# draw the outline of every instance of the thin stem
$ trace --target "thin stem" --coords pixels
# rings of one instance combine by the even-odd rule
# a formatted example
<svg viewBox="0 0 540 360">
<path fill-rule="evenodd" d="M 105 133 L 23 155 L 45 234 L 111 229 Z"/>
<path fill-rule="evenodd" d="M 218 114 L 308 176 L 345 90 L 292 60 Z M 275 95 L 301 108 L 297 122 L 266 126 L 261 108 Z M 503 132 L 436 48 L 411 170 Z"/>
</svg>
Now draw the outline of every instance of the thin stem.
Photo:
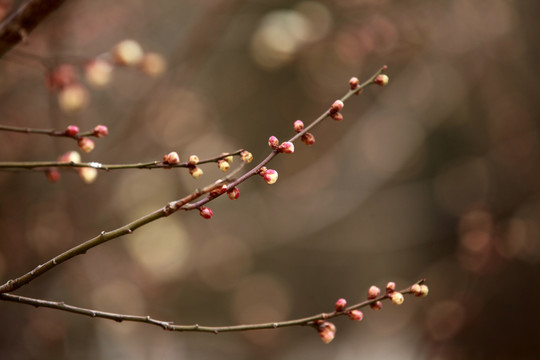
<svg viewBox="0 0 540 360">
<path fill-rule="evenodd" d="M 31 161 L 29 162 L 0 162 L 0 171 L 10 171 L 16 169 L 26 170 L 43 168 L 44 169 L 54 167 L 85 168 L 86 167 L 109 171 L 109 170 L 130 169 L 140 169 L 169 168 L 177 167 L 184 168 L 190 167 L 189 162 L 185 162 L 174 164 L 164 164 L 163 161 L 154 161 L 141 163 L 125 164 L 102 164 L 98 162 L 91 162 L 87 163 L 79 162 L 41 161 Z M 243 150 L 242 148 L 231 153 L 200 160 L 197 164 L 202 164 L 215 162 L 229 156 L 238 156 Z"/>
<path fill-rule="evenodd" d="M 84 132 L 80 132 L 75 135 L 71 135 L 67 134 L 65 130 L 43 129 L 32 128 L 26 127 L 21 127 L 5 125 L 0 125 L 0 131 L 7 131 L 20 133 L 31 134 L 35 134 L 46 135 L 56 137 L 65 137 L 72 138 L 77 140 L 81 137 L 86 136 L 97 136 L 93 130 L 91 130 Z"/>
<path fill-rule="evenodd" d="M 319 320 L 326 320 L 341 316 L 345 316 L 352 310 L 366 307 L 378 301 L 382 301 L 391 298 L 387 293 L 377 298 L 363 301 L 348 307 L 342 311 L 335 311 L 328 313 L 321 313 L 301 318 L 278 322 L 272 322 L 255 324 L 224 326 L 205 326 L 197 324 L 191 325 L 176 325 L 171 321 L 164 321 L 155 319 L 149 316 L 140 316 L 99 311 L 70 305 L 60 302 L 37 299 L 4 293 L 0 295 L 0 300 L 8 301 L 30 305 L 37 307 L 46 307 L 82 315 L 107 319 L 119 322 L 125 321 L 145 323 L 158 326 L 168 331 L 193 332 L 202 332 L 218 334 L 224 332 L 244 331 L 268 329 L 272 329 L 295 326 L 308 326 L 312 325 Z M 398 291 L 404 294 L 411 294 L 411 287 Z M 418 284 L 424 284 L 425 278 L 415 283 Z"/>
</svg>

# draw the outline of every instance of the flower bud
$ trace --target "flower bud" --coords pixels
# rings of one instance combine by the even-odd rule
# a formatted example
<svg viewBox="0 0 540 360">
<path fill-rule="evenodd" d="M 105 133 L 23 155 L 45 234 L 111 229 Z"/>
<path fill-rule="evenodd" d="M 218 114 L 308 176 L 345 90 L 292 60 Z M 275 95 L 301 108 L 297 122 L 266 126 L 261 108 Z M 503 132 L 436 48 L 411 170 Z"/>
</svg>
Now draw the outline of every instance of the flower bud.
<svg viewBox="0 0 540 360">
<path fill-rule="evenodd" d="M 64 112 L 68 113 L 72 113 L 78 111 L 82 109 L 87 105 L 88 101 L 88 93 L 86 89 L 82 85 L 74 83 L 66 86 L 62 88 L 58 94 L 58 102 L 60 107 Z"/>
<path fill-rule="evenodd" d="M 234 157 L 228 153 L 223 153 L 219 156 L 222 156 L 229 155 L 225 157 L 222 159 L 226 161 L 230 164 L 233 163 L 234 159 Z"/>
<path fill-rule="evenodd" d="M 332 105 L 330 109 L 330 114 L 338 113 L 339 112 L 343 109 L 344 105 L 344 103 L 340 100 L 336 100 Z"/>
<path fill-rule="evenodd" d="M 108 127 L 104 125 L 98 125 L 94 127 L 93 132 L 94 136 L 98 137 L 99 138 L 104 137 L 108 135 Z"/>
<path fill-rule="evenodd" d="M 95 146 L 94 142 L 90 139 L 86 137 L 81 137 L 78 141 L 78 146 L 85 152 L 91 152 L 95 147 Z"/>
<path fill-rule="evenodd" d="M 294 130 L 299 133 L 300 132 L 304 129 L 304 123 L 300 120 L 296 120 L 293 125 L 294 126 Z"/>
<path fill-rule="evenodd" d="M 167 66 L 165 60 L 161 54 L 155 53 L 146 53 L 142 58 L 140 65 L 141 70 L 146 74 L 150 76 L 155 77 L 162 75 L 165 71 Z"/>
<path fill-rule="evenodd" d="M 178 153 L 173 151 L 166 155 L 165 161 L 166 163 L 171 165 L 176 164 L 180 162 L 180 159 Z"/>
<path fill-rule="evenodd" d="M 62 64 L 57 67 L 50 72 L 47 76 L 47 83 L 48 87 L 52 90 L 58 90 L 63 88 L 75 82 L 77 77 L 76 70 L 74 66 L 69 64 Z"/>
<path fill-rule="evenodd" d="M 94 168 L 88 168 L 84 167 L 86 168 L 81 168 L 77 169 L 79 174 L 79 175 L 83 181 L 87 184 L 93 183 L 96 179 L 98 174 L 98 170 Z"/>
<path fill-rule="evenodd" d="M 427 285 L 422 284 L 421 286 L 420 284 L 420 291 L 418 295 L 416 296 L 422 296 L 420 297 L 427 296 L 429 292 L 429 289 Z"/>
<path fill-rule="evenodd" d="M 269 184 L 274 184 L 278 179 L 278 172 L 272 169 L 269 169 L 265 171 L 263 176 L 266 183 Z"/>
<path fill-rule="evenodd" d="M 288 142 L 283 142 L 279 147 L 279 151 L 283 153 L 290 154 L 294 153 L 294 145 L 292 142 L 286 141 Z"/>
<path fill-rule="evenodd" d="M 349 318 L 354 321 L 362 321 L 363 317 L 363 312 L 355 309 L 356 310 L 351 310 L 348 314 Z"/>
<path fill-rule="evenodd" d="M 343 115 L 341 113 L 337 112 L 338 113 L 333 113 L 330 115 L 333 120 L 338 121 L 342 121 L 343 119 Z"/>
<path fill-rule="evenodd" d="M 301 138 L 302 142 L 308 146 L 310 146 L 314 144 L 315 142 L 315 136 L 310 133 L 307 132 L 303 134 Z"/>
<path fill-rule="evenodd" d="M 337 329 L 333 323 L 326 321 L 319 325 L 317 329 L 321 338 L 322 341 L 326 344 L 330 343 L 334 338 Z"/>
<path fill-rule="evenodd" d="M 241 155 L 241 160 L 245 163 L 250 163 L 253 159 L 253 155 L 248 151 L 243 151 L 239 154 Z"/>
<path fill-rule="evenodd" d="M 203 170 L 200 168 L 196 166 L 194 166 L 189 168 L 189 171 L 193 178 L 197 179 L 198 178 L 203 175 Z"/>
<path fill-rule="evenodd" d="M 389 81 L 389 77 L 385 74 L 380 74 L 374 79 L 374 83 L 380 85 L 380 86 L 384 86 L 388 84 Z"/>
<path fill-rule="evenodd" d="M 72 137 L 76 136 L 79 132 L 79 127 L 75 125 L 69 125 L 64 132 L 65 135 Z"/>
<path fill-rule="evenodd" d="M 395 282 L 388 282 L 386 286 L 386 293 L 389 294 L 393 293 L 395 291 L 396 287 L 396 286 Z"/>
<path fill-rule="evenodd" d="M 198 209 L 200 210 L 200 214 L 203 218 L 207 219 L 211 219 L 213 215 L 213 214 L 212 210 L 204 206 L 202 206 Z"/>
<path fill-rule="evenodd" d="M 188 163 L 189 165 L 193 165 L 193 166 L 198 164 L 199 160 L 199 157 L 196 155 L 191 155 L 189 158 Z"/>
<path fill-rule="evenodd" d="M 217 187 L 210 191 L 210 196 L 211 196 L 215 197 L 220 195 L 226 192 L 227 190 L 227 184 L 226 186 L 225 184 L 218 187 Z"/>
<path fill-rule="evenodd" d="M 75 151 L 69 151 L 60 156 L 58 159 L 59 162 L 65 162 L 80 163 L 81 161 L 81 157 L 79 153 Z"/>
<path fill-rule="evenodd" d="M 415 295 L 418 296 L 420 296 L 421 290 L 421 286 L 418 284 L 413 284 L 410 289 L 410 292 Z"/>
<path fill-rule="evenodd" d="M 381 301 L 376 301 L 378 302 L 372 303 L 371 302 L 370 306 L 373 310 L 377 311 L 382 309 L 383 305 Z"/>
<path fill-rule="evenodd" d="M 99 88 L 103 87 L 109 84 L 112 77 L 113 66 L 109 62 L 99 59 L 95 59 L 88 63 L 85 67 L 85 77 L 88 83 L 92 86 Z"/>
<path fill-rule="evenodd" d="M 224 172 L 226 172 L 230 167 L 230 163 L 223 159 L 222 160 L 218 160 L 217 164 L 218 164 L 219 169 Z"/>
<path fill-rule="evenodd" d="M 123 40 L 114 47 L 112 54 L 116 63 L 121 65 L 132 66 L 138 65 L 142 61 L 144 53 L 140 45 L 136 41 L 132 40 Z"/>
<path fill-rule="evenodd" d="M 231 200 L 235 200 L 239 198 L 240 192 L 240 190 L 236 187 L 234 187 L 228 191 L 227 194 L 228 196 Z"/>
<path fill-rule="evenodd" d="M 278 138 L 274 136 L 270 136 L 270 138 L 268 140 L 268 145 L 273 149 L 274 149 L 278 148 L 279 144 L 279 142 Z"/>
<path fill-rule="evenodd" d="M 258 173 L 259 175 L 264 177 L 264 175 L 267 170 L 268 169 L 264 166 L 263 166 L 259 169 Z"/>
<path fill-rule="evenodd" d="M 351 90 L 355 90 L 359 85 L 359 79 L 356 77 L 352 77 L 349 81 L 350 88 Z"/>
<path fill-rule="evenodd" d="M 380 294 L 380 290 L 379 288 L 375 286 L 371 286 L 368 291 L 368 299 L 373 299 L 377 298 Z"/>
<path fill-rule="evenodd" d="M 393 303 L 397 305 L 401 305 L 404 301 L 404 296 L 399 292 L 392 292 L 390 296 Z"/>
<path fill-rule="evenodd" d="M 55 168 L 50 168 L 46 170 L 45 169 L 45 174 L 48 181 L 52 183 L 57 182 L 60 178 L 61 176 L 59 171 Z"/>
<path fill-rule="evenodd" d="M 335 304 L 335 308 L 337 312 L 340 312 L 344 310 L 347 304 L 347 303 L 346 299 L 342 298 L 341 298 L 337 300 Z"/>
</svg>

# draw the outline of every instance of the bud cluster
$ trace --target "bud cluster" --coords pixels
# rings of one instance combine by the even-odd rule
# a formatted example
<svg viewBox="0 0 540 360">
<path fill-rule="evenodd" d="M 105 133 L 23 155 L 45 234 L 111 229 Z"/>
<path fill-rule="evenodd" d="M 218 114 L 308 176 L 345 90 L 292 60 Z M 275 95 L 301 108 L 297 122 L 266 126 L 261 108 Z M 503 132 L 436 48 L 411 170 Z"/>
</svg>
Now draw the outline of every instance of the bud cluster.
<svg viewBox="0 0 540 360">
<path fill-rule="evenodd" d="M 80 177 L 84 182 L 88 184 L 92 183 L 96 180 L 98 172 L 96 168 L 88 167 L 80 167 L 73 169 L 78 173 Z M 58 157 L 58 162 L 81 163 L 81 157 L 79 153 L 75 151 L 70 151 L 65 153 Z M 56 182 L 60 179 L 61 175 L 57 168 L 50 168 L 45 171 L 46 179 L 51 182 Z"/>
</svg>

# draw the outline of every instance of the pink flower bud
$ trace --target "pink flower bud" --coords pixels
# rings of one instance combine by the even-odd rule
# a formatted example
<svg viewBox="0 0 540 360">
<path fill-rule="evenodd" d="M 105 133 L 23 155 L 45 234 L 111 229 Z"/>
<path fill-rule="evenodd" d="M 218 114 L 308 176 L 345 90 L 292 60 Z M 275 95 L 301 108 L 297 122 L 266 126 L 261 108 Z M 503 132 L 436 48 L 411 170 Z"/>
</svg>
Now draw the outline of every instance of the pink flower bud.
<svg viewBox="0 0 540 360">
<path fill-rule="evenodd" d="M 241 155 L 241 160 L 245 163 L 250 163 L 253 159 L 253 155 L 248 151 L 243 151 L 239 154 Z"/>
<path fill-rule="evenodd" d="M 65 135 L 72 137 L 76 136 L 79 132 L 79 127 L 75 125 L 71 125 L 67 126 L 67 127 L 65 131 L 64 130 Z"/>
<path fill-rule="evenodd" d="M 198 178 L 203 175 L 203 170 L 200 168 L 196 166 L 189 168 L 189 171 L 193 178 L 197 179 Z"/>
<path fill-rule="evenodd" d="M 300 120 L 296 120 L 294 123 L 294 130 L 299 133 L 300 132 L 304 129 L 304 123 Z"/>
<path fill-rule="evenodd" d="M 330 109 L 330 114 L 338 113 L 339 112 L 343 109 L 344 105 L 344 103 L 340 100 L 336 100 L 332 105 Z"/>
<path fill-rule="evenodd" d="M 109 84 L 112 77 L 113 66 L 109 62 L 99 59 L 95 59 L 88 63 L 85 67 L 85 76 L 86 80 L 90 85 L 94 87 L 99 88 L 103 87 Z"/>
<path fill-rule="evenodd" d="M 418 284 L 413 284 L 410 289 L 410 292 L 415 295 L 418 296 L 420 296 L 421 290 L 421 286 Z"/>
<path fill-rule="evenodd" d="M 315 142 L 315 136 L 310 133 L 307 132 L 303 134 L 301 138 L 302 142 L 308 146 L 310 146 L 314 144 Z"/>
<path fill-rule="evenodd" d="M 294 153 L 294 144 L 291 142 L 290 142 L 286 141 L 288 142 L 283 142 L 279 147 L 279 151 L 283 153 L 290 154 Z"/>
<path fill-rule="evenodd" d="M 196 155 L 191 155 L 189 158 L 188 163 L 189 165 L 193 165 L 193 166 L 198 164 L 199 160 L 199 157 Z"/>
<path fill-rule="evenodd" d="M 375 286 L 371 286 L 368 291 L 368 299 L 373 299 L 377 298 L 380 294 L 380 290 L 379 288 Z"/>
<path fill-rule="evenodd" d="M 230 163 L 223 159 L 222 160 L 218 160 L 217 164 L 218 164 L 219 169 L 224 172 L 226 172 L 230 167 Z"/>
<path fill-rule="evenodd" d="M 337 312 L 340 312 L 344 310 L 347 304 L 347 303 L 346 299 L 342 298 L 341 298 L 337 300 L 335 304 L 335 308 Z"/>
<path fill-rule="evenodd" d="M 75 151 L 69 151 L 60 156 L 59 155 L 58 161 L 61 162 L 65 162 L 80 163 L 81 161 L 81 157 L 79 153 Z"/>
<path fill-rule="evenodd" d="M 94 127 L 93 132 L 94 135 L 99 138 L 104 137 L 108 135 L 108 127 L 104 125 L 98 125 Z"/>
<path fill-rule="evenodd" d="M 393 303 L 397 305 L 401 305 L 404 301 L 404 296 L 399 292 L 392 292 L 390 296 Z"/>
<path fill-rule="evenodd" d="M 384 86 L 388 84 L 389 80 L 389 77 L 385 74 L 380 74 L 374 79 L 374 83 L 380 85 L 380 86 Z"/>
<path fill-rule="evenodd" d="M 278 179 L 278 172 L 272 169 L 268 169 L 264 174 L 264 179 L 267 184 L 274 184 Z"/>
<path fill-rule="evenodd" d="M 263 166 L 259 169 L 258 173 L 259 175 L 264 177 L 264 175 L 267 170 L 268 169 L 264 166 Z"/>
<path fill-rule="evenodd" d="M 421 286 L 420 284 L 420 291 L 418 295 L 416 296 L 422 296 L 420 297 L 427 296 L 429 292 L 429 289 L 427 285 L 422 284 Z"/>
<path fill-rule="evenodd" d="M 377 311 L 382 309 L 383 305 L 381 301 L 376 301 L 378 302 L 372 303 L 371 302 L 370 306 L 373 310 Z"/>
<path fill-rule="evenodd" d="M 78 171 L 79 175 L 83 181 L 87 184 L 93 183 L 96 179 L 98 174 L 98 170 L 94 168 L 79 168 Z"/>
<path fill-rule="evenodd" d="M 386 286 L 386 293 L 389 294 L 394 292 L 396 288 L 396 286 L 395 282 L 388 282 Z"/>
<path fill-rule="evenodd" d="M 45 171 L 45 174 L 48 181 L 52 183 L 57 182 L 60 178 L 61 176 L 59 171 L 55 168 L 50 168 Z"/>
<path fill-rule="evenodd" d="M 123 40 L 114 47 L 112 54 L 116 63 L 121 65 L 132 66 L 140 64 L 143 58 L 144 54 L 142 49 L 140 45 L 136 41 L 132 40 Z"/>
<path fill-rule="evenodd" d="M 180 159 L 178 153 L 173 151 L 166 155 L 166 159 L 165 161 L 166 163 L 171 165 L 176 164 L 180 162 Z"/>
<path fill-rule="evenodd" d="M 349 81 L 350 88 L 351 90 L 355 90 L 359 85 L 359 79 L 356 77 L 352 77 Z"/>
<path fill-rule="evenodd" d="M 268 140 L 268 144 L 272 149 L 276 149 L 279 145 L 279 141 L 277 137 L 273 136 L 269 136 L 271 137 Z"/>
<path fill-rule="evenodd" d="M 338 121 L 342 121 L 343 119 L 343 115 L 341 113 L 337 112 L 338 113 L 333 113 L 330 115 L 333 120 Z"/>
<path fill-rule="evenodd" d="M 218 196 L 226 192 L 227 190 L 227 185 L 224 184 L 210 191 L 210 196 L 214 196 L 212 197 Z"/>
<path fill-rule="evenodd" d="M 50 72 L 47 76 L 47 83 L 48 87 L 52 90 L 58 90 L 63 88 L 70 84 L 74 83 L 77 77 L 76 70 L 74 66 L 69 64 L 62 64 L 57 67 Z"/>
<path fill-rule="evenodd" d="M 354 321 L 362 321 L 363 317 L 363 312 L 359 310 L 351 310 L 348 314 L 349 318 Z"/>
<path fill-rule="evenodd" d="M 165 71 L 167 66 L 166 62 L 163 56 L 157 53 L 145 53 L 140 64 L 141 70 L 146 74 L 150 76 L 155 77 L 162 75 Z"/>
<path fill-rule="evenodd" d="M 330 343 L 335 337 L 336 330 L 337 330 L 334 324 L 330 322 L 324 322 L 318 326 L 318 331 L 322 341 L 326 344 Z"/>
<path fill-rule="evenodd" d="M 85 152 L 91 152 L 95 147 L 95 146 L 94 142 L 90 139 L 86 137 L 81 137 L 78 141 L 78 146 Z"/>
<path fill-rule="evenodd" d="M 223 153 L 219 156 L 222 156 L 229 155 L 225 157 L 222 159 L 226 161 L 230 164 L 233 163 L 234 159 L 234 157 L 228 153 Z"/>
<path fill-rule="evenodd" d="M 58 94 L 58 102 L 60 107 L 64 112 L 68 113 L 72 113 L 78 111 L 82 109 L 87 105 L 89 96 L 87 90 L 83 86 L 79 84 L 74 83 L 66 86 L 62 88 Z"/>
<path fill-rule="evenodd" d="M 200 210 L 200 214 L 203 218 L 207 219 L 211 219 L 213 215 L 213 214 L 212 210 L 204 206 L 202 206 L 198 209 Z"/>
<path fill-rule="evenodd" d="M 227 194 L 228 196 L 231 200 L 235 200 L 239 198 L 240 192 L 240 190 L 236 187 L 234 187 L 228 191 Z"/>
</svg>

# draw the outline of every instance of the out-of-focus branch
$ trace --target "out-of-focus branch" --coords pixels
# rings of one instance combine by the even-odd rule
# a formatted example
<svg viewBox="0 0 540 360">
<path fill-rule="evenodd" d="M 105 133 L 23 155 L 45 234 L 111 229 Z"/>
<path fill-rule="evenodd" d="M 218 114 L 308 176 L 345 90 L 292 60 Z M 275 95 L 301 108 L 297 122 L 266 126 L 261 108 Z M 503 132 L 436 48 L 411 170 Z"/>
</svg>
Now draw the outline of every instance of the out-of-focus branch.
<svg viewBox="0 0 540 360">
<path fill-rule="evenodd" d="M 25 39 L 32 30 L 49 14 L 63 4 L 65 0 L 27 0 L 8 16 L 0 23 L 0 58 L 13 47 Z"/>
</svg>

